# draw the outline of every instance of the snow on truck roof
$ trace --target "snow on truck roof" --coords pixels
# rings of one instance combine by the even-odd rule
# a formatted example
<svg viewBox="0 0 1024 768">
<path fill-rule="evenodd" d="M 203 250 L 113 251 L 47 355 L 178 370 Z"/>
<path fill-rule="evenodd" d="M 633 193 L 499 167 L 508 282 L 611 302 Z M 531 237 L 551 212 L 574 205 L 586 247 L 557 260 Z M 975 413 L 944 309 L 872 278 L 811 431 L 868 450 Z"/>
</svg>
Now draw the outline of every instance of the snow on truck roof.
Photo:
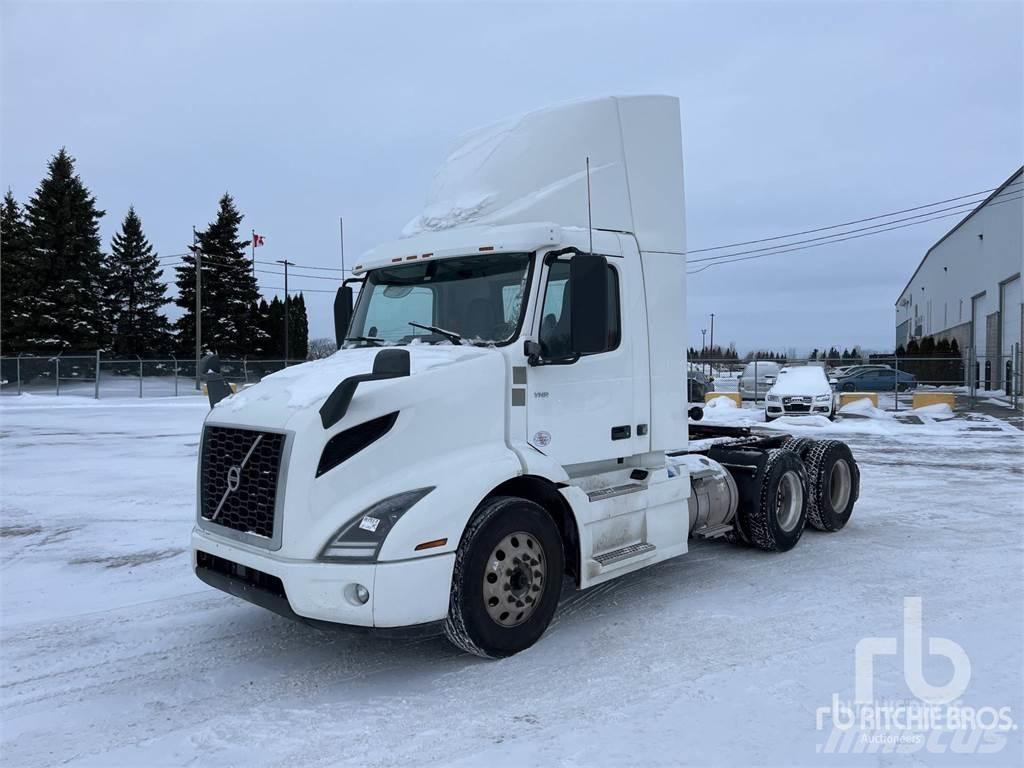
<svg viewBox="0 0 1024 768">
<path fill-rule="evenodd" d="M 435 175 L 424 209 L 403 228 L 402 238 L 369 251 L 358 262 L 362 269 L 425 253 L 436 256 L 464 245 L 484 246 L 497 237 L 564 227 L 588 228 L 586 160 L 589 156 L 593 228 L 635 234 L 641 250 L 677 254 L 686 252 L 681 135 L 678 98 L 667 96 L 626 96 L 580 101 L 536 111 L 466 133 L 459 139 Z M 530 250 L 552 241 L 543 239 Z"/>
</svg>

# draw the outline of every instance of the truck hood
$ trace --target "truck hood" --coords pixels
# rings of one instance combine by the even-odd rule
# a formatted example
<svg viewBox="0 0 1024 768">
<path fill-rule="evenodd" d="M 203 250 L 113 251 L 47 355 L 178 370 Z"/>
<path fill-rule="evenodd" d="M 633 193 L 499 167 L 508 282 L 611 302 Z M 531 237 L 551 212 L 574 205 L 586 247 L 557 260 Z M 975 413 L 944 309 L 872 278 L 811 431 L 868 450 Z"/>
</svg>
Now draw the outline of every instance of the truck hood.
<svg viewBox="0 0 1024 768">
<path fill-rule="evenodd" d="M 342 380 L 350 376 L 370 373 L 374 360 L 381 347 L 342 349 L 330 357 L 290 367 L 264 377 L 258 384 L 249 387 L 217 403 L 208 418 L 213 421 L 235 423 L 271 428 L 283 428 L 297 414 L 317 410 Z M 410 378 L 426 371 L 446 366 L 452 366 L 488 355 L 501 355 L 497 350 L 477 347 L 446 344 L 431 345 L 414 343 L 405 347 L 410 354 Z"/>
</svg>

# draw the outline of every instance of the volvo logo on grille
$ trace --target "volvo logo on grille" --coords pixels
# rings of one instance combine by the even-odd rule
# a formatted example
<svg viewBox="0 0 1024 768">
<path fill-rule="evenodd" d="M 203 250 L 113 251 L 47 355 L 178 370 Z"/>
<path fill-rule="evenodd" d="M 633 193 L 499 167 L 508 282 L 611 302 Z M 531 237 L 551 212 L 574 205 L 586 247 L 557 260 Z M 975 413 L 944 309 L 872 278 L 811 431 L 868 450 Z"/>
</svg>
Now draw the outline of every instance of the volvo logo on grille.
<svg viewBox="0 0 1024 768">
<path fill-rule="evenodd" d="M 240 464 L 231 466 L 228 470 L 226 480 L 227 486 L 214 513 L 210 518 L 211 522 L 216 520 L 229 496 L 239 488 L 241 479 L 241 472 L 248 463 L 254 451 L 261 441 L 263 436 L 259 435 L 250 447 L 248 451 Z"/>
<path fill-rule="evenodd" d="M 239 466 L 233 466 L 228 470 L 227 477 L 227 487 L 230 492 L 235 492 L 238 488 L 240 483 L 241 469 Z"/>
</svg>

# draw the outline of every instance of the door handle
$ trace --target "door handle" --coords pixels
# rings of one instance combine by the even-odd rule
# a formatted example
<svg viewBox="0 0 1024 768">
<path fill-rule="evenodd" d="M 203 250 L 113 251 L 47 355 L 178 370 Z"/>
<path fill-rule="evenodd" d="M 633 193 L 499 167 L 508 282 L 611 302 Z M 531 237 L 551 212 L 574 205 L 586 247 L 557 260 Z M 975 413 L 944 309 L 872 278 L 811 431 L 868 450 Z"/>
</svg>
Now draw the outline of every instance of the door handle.
<svg viewBox="0 0 1024 768">
<path fill-rule="evenodd" d="M 631 425 L 623 425 L 621 426 L 615 426 L 611 428 L 611 439 L 616 440 L 627 439 L 631 437 Z"/>
</svg>

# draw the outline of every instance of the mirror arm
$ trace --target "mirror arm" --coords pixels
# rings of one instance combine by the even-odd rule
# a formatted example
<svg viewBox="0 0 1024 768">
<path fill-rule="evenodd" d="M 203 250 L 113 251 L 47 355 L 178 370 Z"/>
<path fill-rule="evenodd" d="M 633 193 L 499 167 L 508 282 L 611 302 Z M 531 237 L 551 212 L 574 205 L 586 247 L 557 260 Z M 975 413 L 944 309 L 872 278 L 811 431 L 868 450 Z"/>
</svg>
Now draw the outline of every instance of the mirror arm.
<svg viewBox="0 0 1024 768">
<path fill-rule="evenodd" d="M 546 358 L 542 356 L 540 344 L 532 340 L 526 340 L 524 343 L 524 353 L 527 357 L 528 365 L 533 367 L 551 365 L 569 365 L 578 361 L 580 357 L 579 353 L 557 358 Z"/>
</svg>

